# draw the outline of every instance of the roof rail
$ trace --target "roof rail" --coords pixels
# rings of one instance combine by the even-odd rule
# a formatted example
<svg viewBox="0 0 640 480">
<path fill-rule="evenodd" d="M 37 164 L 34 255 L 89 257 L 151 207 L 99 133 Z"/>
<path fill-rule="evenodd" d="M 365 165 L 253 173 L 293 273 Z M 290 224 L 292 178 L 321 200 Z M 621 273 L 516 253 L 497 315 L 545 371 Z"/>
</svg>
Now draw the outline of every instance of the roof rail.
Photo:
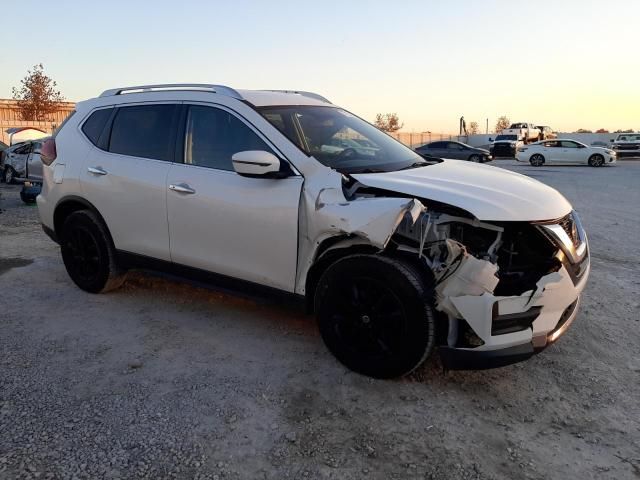
<svg viewBox="0 0 640 480">
<path fill-rule="evenodd" d="M 239 100 L 243 100 L 243 98 L 235 89 L 221 85 L 203 84 L 186 83 L 182 84 L 166 84 L 144 85 L 118 88 L 106 90 L 99 97 L 105 97 L 130 93 L 136 93 L 156 91 L 183 90 L 190 90 L 209 91 L 212 93 L 216 93 L 235 98 Z"/>
<path fill-rule="evenodd" d="M 333 103 L 326 98 L 318 94 L 312 92 L 295 90 L 263 90 L 265 91 L 277 93 L 298 94 L 306 97 L 311 98 L 327 103 Z"/>
</svg>

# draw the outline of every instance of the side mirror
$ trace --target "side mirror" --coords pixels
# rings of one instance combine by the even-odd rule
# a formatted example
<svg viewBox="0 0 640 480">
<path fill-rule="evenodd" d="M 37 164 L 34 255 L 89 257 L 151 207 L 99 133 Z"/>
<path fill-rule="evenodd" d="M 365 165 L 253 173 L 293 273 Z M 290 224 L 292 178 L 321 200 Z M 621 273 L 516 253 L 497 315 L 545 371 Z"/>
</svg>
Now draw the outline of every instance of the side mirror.
<svg viewBox="0 0 640 480">
<path fill-rule="evenodd" d="M 242 176 L 253 177 L 260 177 L 277 178 L 280 171 L 280 160 L 273 154 L 265 151 L 255 150 L 237 152 L 232 157 L 232 162 L 235 172 Z"/>
</svg>

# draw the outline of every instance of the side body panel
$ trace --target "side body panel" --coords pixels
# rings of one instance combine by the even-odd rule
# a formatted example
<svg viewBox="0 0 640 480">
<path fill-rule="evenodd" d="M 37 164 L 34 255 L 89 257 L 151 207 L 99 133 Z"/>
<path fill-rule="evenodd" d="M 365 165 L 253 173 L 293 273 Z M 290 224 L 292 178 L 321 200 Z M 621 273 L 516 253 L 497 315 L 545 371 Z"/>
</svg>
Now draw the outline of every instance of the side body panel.
<svg viewBox="0 0 640 480">
<path fill-rule="evenodd" d="M 166 197 L 166 179 L 171 163 L 166 161 L 127 156 L 106 152 L 93 147 L 84 161 L 80 174 L 80 180 L 85 198 L 96 207 L 104 219 L 111 233 L 116 249 L 169 261 L 169 238 L 167 226 Z M 96 169 L 106 172 L 106 174 L 91 173 L 90 169 Z"/>
<path fill-rule="evenodd" d="M 247 178 L 232 172 L 175 163 L 171 167 L 167 184 L 186 184 L 196 193 L 188 194 L 172 191 L 167 192 L 167 209 L 171 242 L 171 261 L 293 292 L 295 279 L 298 242 L 298 211 L 303 178 L 298 176 L 281 179 Z"/>
</svg>

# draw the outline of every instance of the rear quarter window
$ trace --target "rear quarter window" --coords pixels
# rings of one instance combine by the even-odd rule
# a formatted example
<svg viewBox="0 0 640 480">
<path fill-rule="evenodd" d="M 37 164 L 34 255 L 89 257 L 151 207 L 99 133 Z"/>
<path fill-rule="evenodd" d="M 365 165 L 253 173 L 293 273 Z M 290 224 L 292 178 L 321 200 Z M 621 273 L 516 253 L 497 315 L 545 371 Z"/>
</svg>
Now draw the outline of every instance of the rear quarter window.
<svg viewBox="0 0 640 480">
<path fill-rule="evenodd" d="M 84 133 L 87 137 L 94 145 L 98 145 L 98 141 L 106 123 L 112 112 L 113 108 L 107 108 L 94 111 L 84 123 L 81 128 Z"/>
</svg>

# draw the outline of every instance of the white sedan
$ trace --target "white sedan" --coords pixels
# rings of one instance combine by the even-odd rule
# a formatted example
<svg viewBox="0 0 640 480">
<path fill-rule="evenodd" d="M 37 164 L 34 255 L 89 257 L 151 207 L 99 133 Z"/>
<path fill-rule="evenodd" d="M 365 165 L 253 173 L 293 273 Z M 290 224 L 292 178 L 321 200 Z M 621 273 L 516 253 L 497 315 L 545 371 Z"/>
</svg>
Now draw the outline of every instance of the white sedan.
<svg viewBox="0 0 640 480">
<path fill-rule="evenodd" d="M 555 139 L 537 142 L 529 145 L 519 147 L 516 154 L 516 160 L 524 162 L 529 162 L 533 166 L 541 166 L 547 163 L 560 163 L 587 164 L 594 167 L 598 167 L 610 163 L 616 163 L 616 152 L 607 148 L 589 146 L 574 140 L 566 139 Z"/>
</svg>

